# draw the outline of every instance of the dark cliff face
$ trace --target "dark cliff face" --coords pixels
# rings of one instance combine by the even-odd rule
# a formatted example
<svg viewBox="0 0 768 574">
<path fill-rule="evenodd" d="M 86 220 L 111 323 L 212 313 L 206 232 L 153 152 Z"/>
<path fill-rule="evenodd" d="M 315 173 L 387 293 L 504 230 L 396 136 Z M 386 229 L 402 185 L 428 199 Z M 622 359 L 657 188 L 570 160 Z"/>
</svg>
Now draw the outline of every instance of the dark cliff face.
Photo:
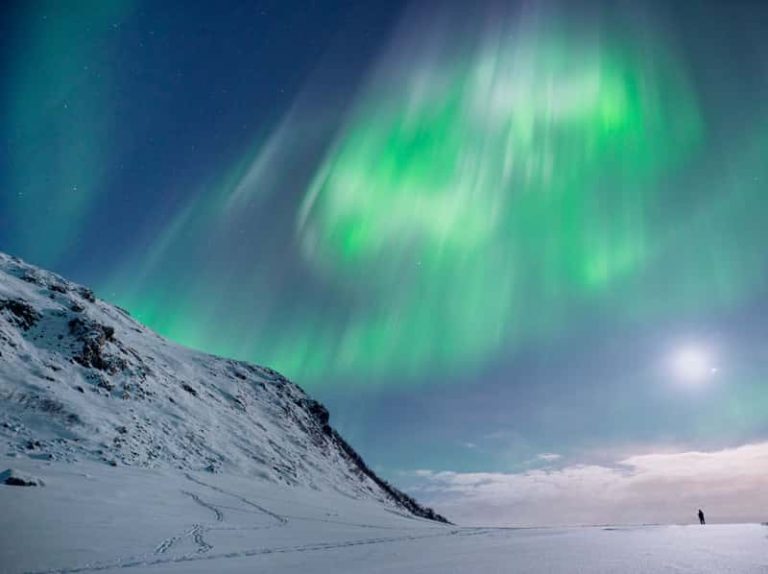
<svg viewBox="0 0 768 574">
<path fill-rule="evenodd" d="M 321 426 L 322 432 L 330 438 L 351 463 L 353 467 L 357 468 L 361 474 L 369 478 L 402 507 L 416 516 L 445 523 L 450 523 L 446 518 L 436 513 L 433 509 L 424 507 L 418 504 L 417 501 L 379 477 L 370 469 L 362 458 L 329 424 L 330 416 L 328 410 L 321 404 L 311 399 L 304 402 L 305 407 Z"/>
<path fill-rule="evenodd" d="M 287 379 L 271 369 L 196 352 L 168 342 L 132 319 L 125 311 L 97 299 L 90 290 L 0 253 L 0 438 L 11 451 L 53 460 L 95 459 L 113 465 L 136 465 L 238 473 L 286 484 L 339 491 L 357 498 L 371 498 L 417 517 L 446 522 L 444 518 L 424 507 L 377 476 L 331 426 L 328 410 Z"/>
</svg>

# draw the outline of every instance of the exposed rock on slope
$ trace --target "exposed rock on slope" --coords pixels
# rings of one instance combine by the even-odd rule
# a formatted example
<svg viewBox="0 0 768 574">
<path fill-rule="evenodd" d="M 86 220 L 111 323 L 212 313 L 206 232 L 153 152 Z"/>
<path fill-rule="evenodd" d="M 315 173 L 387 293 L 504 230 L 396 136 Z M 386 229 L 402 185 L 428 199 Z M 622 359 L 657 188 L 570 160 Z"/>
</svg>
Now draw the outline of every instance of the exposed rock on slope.
<svg viewBox="0 0 768 574">
<path fill-rule="evenodd" d="M 7 469 L 0 473 L 0 483 L 10 486 L 43 486 L 44 482 L 38 478 L 23 474 L 14 469 Z"/>
<path fill-rule="evenodd" d="M 0 437 L 10 451 L 38 458 L 67 460 L 94 459 L 114 465 L 170 466 L 182 469 L 235 472 L 283 483 L 338 491 L 357 498 L 372 498 L 417 516 L 445 521 L 431 510 L 423 508 L 374 474 L 351 447 L 330 427 L 328 411 L 295 385 L 271 369 L 200 353 L 172 344 L 132 319 L 125 311 L 97 299 L 91 291 L 0 252 Z"/>
</svg>

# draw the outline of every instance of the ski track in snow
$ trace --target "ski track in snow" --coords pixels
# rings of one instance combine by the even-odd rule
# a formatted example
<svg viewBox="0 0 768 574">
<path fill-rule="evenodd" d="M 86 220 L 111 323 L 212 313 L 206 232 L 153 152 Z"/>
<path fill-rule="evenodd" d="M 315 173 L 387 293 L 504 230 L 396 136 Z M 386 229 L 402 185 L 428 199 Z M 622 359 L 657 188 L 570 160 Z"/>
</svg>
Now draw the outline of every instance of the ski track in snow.
<svg viewBox="0 0 768 574">
<path fill-rule="evenodd" d="M 150 555 L 124 557 L 96 563 L 87 563 L 79 566 L 32 571 L 26 574 L 72 574 L 82 572 L 93 572 L 114 569 L 127 569 L 173 563 L 183 563 L 204 560 L 222 560 L 257 556 L 261 555 L 324 551 L 372 545 L 385 544 L 449 536 L 474 536 L 488 533 L 496 529 L 476 529 L 466 528 L 419 535 L 406 535 L 360 539 L 334 542 L 322 542 L 300 545 L 245 549 L 221 553 L 209 553 L 215 547 L 204 539 L 204 533 L 211 531 L 237 531 L 260 530 L 285 526 L 289 523 L 287 518 L 271 511 L 255 502 L 240 495 L 202 481 L 185 472 L 185 477 L 192 482 L 226 496 L 232 497 L 268 516 L 278 523 L 272 526 L 246 527 L 207 526 L 202 524 L 195 524 L 183 534 L 170 537 L 162 541 Z M 225 523 L 225 515 L 220 506 L 203 500 L 197 493 L 181 490 L 187 496 L 198 505 L 212 512 L 217 523 Z M 175 556 L 168 556 L 169 552 L 185 539 L 191 539 L 197 548 L 194 552 Z M 315 521 L 341 524 L 369 528 L 387 528 L 387 527 L 305 517 L 290 517 L 298 521 Z M 225 507 L 237 511 L 244 510 L 237 507 Z"/>
<path fill-rule="evenodd" d="M 203 560 L 213 560 L 243 558 L 262 555 L 335 550 L 363 546 L 419 540 L 449 536 L 473 536 L 486 533 L 489 529 L 484 529 L 480 531 L 472 531 L 453 529 L 447 532 L 435 533 L 420 535 L 408 535 L 324 543 L 316 543 L 293 546 L 282 546 L 270 548 L 255 548 L 216 554 L 203 554 L 212 548 L 201 539 L 201 547 L 207 546 L 206 550 L 199 549 L 196 553 L 175 557 L 147 558 L 126 558 L 113 561 L 68 568 L 52 569 L 28 572 L 27 574 L 69 574 L 100 571 L 111 569 L 126 569 L 138 567 L 146 567 L 164 564 L 192 562 Z"/>
<path fill-rule="evenodd" d="M 227 491 L 223 489 L 200 480 L 196 478 L 189 473 L 185 473 L 185 477 L 189 480 L 199 485 L 206 487 L 224 495 L 235 498 L 243 503 L 252 507 L 269 516 L 282 525 L 288 524 L 288 520 L 283 516 L 271 511 L 264 507 L 238 494 Z"/>
<path fill-rule="evenodd" d="M 213 546 L 204 539 L 204 534 L 209 531 L 260 530 L 273 527 L 268 526 L 250 527 L 207 527 L 201 524 L 194 524 L 190 530 L 181 535 L 173 536 L 162 541 L 155 550 L 154 554 L 159 555 L 165 554 L 185 538 L 191 538 L 197 547 L 195 553 L 175 558 L 170 561 L 193 559 L 195 555 L 206 553 L 213 549 Z M 196 484 L 210 489 L 216 492 L 236 499 L 277 521 L 280 526 L 286 525 L 288 521 L 285 517 L 279 515 L 244 497 L 198 479 L 185 472 L 185 477 Z M 236 511 L 245 511 L 241 508 L 216 504 L 206 501 L 199 495 L 190 491 L 182 490 L 182 494 L 188 496 L 198 505 L 212 512 L 216 522 L 224 522 L 225 515 L 222 509 L 226 508 Z M 115 566 L 120 568 L 129 567 L 124 564 L 155 564 L 159 562 L 147 562 L 131 558 L 126 561 L 117 560 L 113 565 L 86 567 L 86 570 L 56 570 L 52 572 L 66 572 L 89 571 L 107 568 Z"/>
<path fill-rule="evenodd" d="M 194 524 L 193 527 L 182 535 L 173 536 L 162 541 L 156 548 L 154 554 L 165 554 L 178 543 L 186 538 L 191 538 L 197 546 L 197 552 L 202 553 L 210 551 L 214 547 L 203 539 L 204 532 L 212 529 L 201 524 Z M 222 522 L 224 519 L 224 514 L 219 507 L 203 500 L 199 495 L 188 491 L 180 491 L 184 494 L 190 497 L 194 502 L 213 513 L 217 522 Z"/>
<path fill-rule="evenodd" d="M 205 527 L 196 523 L 193 527 L 191 533 L 192 537 L 195 543 L 198 547 L 197 549 L 197 553 L 204 553 L 209 551 L 213 549 L 213 546 L 209 544 L 204 540 L 203 535 L 205 531 Z"/>
<path fill-rule="evenodd" d="M 203 535 L 210 529 L 200 524 L 194 524 L 190 530 L 179 536 L 174 536 L 162 541 L 155 550 L 154 554 L 165 554 L 178 543 L 186 538 L 190 538 L 197 547 L 196 553 L 204 553 L 213 549 L 212 545 L 205 541 Z"/>
<path fill-rule="evenodd" d="M 209 510 L 214 513 L 216 521 L 219 522 L 223 521 L 224 517 L 224 513 L 220 509 L 219 507 L 210 503 L 206 502 L 200 498 L 197 494 L 190 492 L 186 491 L 182 491 L 182 493 L 189 496 L 199 505 Z"/>
</svg>

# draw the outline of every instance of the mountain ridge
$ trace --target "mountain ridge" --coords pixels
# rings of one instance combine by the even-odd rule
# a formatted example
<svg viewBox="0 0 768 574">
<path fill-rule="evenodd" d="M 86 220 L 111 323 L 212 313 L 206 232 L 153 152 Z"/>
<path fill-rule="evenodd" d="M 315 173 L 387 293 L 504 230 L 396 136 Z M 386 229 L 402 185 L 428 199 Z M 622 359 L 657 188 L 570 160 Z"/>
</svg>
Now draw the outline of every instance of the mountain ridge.
<svg viewBox="0 0 768 574">
<path fill-rule="evenodd" d="M 281 374 L 269 368 L 198 352 L 168 341 L 133 319 L 128 312 L 97 298 L 91 290 L 0 251 L 0 436 L 11 455 L 59 461 L 94 460 L 109 464 L 227 472 L 288 485 L 333 490 L 354 498 L 373 498 L 399 512 L 440 522 L 449 521 L 377 476 L 331 425 L 328 410 Z"/>
</svg>

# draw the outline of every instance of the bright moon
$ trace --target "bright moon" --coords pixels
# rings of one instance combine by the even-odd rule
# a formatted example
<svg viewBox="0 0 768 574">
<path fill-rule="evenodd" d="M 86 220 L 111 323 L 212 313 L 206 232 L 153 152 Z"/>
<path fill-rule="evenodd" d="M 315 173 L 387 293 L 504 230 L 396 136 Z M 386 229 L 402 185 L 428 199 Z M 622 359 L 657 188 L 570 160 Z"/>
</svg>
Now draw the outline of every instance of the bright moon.
<svg viewBox="0 0 768 574">
<path fill-rule="evenodd" d="M 699 347 L 689 346 L 677 350 L 672 358 L 672 371 L 677 379 L 684 382 L 695 384 L 703 383 L 712 377 L 717 373 L 717 369 L 713 363 L 713 358 L 711 354 L 704 349 Z"/>
</svg>

